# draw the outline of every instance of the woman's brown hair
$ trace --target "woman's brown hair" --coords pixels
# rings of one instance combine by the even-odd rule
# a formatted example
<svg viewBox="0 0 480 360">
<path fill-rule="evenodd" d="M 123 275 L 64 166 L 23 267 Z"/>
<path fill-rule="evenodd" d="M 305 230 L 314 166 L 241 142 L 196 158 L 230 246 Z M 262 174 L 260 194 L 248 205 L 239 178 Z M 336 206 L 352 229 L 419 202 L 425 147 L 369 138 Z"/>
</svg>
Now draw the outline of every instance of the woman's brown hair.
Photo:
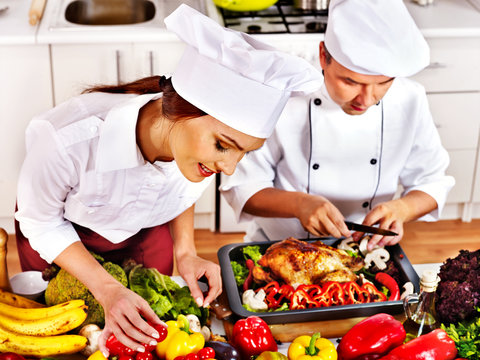
<svg viewBox="0 0 480 360">
<path fill-rule="evenodd" d="M 144 94 L 163 92 L 162 103 L 162 115 L 171 120 L 187 119 L 206 115 L 206 113 L 182 98 L 175 90 L 172 84 L 171 79 L 164 76 L 154 76 L 144 78 L 128 83 L 117 85 L 101 85 L 89 88 L 83 91 L 83 93 L 101 92 L 110 93 L 139 94 L 139 95 Z"/>
</svg>

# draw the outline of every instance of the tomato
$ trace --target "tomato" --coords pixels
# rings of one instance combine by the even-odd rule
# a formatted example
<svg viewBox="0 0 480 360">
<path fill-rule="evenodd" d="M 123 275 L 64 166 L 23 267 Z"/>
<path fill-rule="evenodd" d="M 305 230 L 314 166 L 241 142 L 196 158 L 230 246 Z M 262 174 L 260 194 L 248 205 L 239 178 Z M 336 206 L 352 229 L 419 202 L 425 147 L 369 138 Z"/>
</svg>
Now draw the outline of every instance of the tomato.
<svg viewBox="0 0 480 360">
<path fill-rule="evenodd" d="M 215 357 L 215 352 L 213 348 L 211 347 L 205 347 L 201 349 L 200 349 L 197 354 L 199 359 L 200 360 L 214 359 Z"/>
<path fill-rule="evenodd" d="M 148 352 L 138 352 L 135 358 L 135 360 L 153 360 L 153 357 L 152 353 Z"/>
<path fill-rule="evenodd" d="M 162 342 L 166 338 L 168 333 L 167 328 L 165 325 L 159 324 L 154 324 L 149 322 L 149 325 L 153 327 L 158 332 L 159 336 L 160 337 L 156 339 L 158 343 L 159 342 Z"/>
<path fill-rule="evenodd" d="M 156 345 L 151 345 L 146 343 L 142 343 L 142 345 L 145 349 L 145 352 L 152 352 L 156 347 Z"/>
<path fill-rule="evenodd" d="M 120 360 L 134 360 L 134 357 L 130 355 L 122 354 L 124 355 L 119 355 L 121 356 L 117 359 Z"/>
<path fill-rule="evenodd" d="M 25 358 L 21 355 L 11 352 L 7 352 L 5 353 L 0 353 L 0 360 L 25 360 Z"/>
<path fill-rule="evenodd" d="M 185 360 L 199 360 L 199 357 L 196 355 L 198 354 L 190 353 L 186 355 L 184 359 Z"/>
<path fill-rule="evenodd" d="M 113 334 L 107 339 L 106 344 L 106 346 L 109 351 L 110 355 L 115 355 L 120 356 L 118 355 L 123 355 L 127 349 L 130 349 L 124 345 L 116 338 L 114 334 Z M 133 354 L 129 354 L 127 355 L 131 355 Z"/>
</svg>

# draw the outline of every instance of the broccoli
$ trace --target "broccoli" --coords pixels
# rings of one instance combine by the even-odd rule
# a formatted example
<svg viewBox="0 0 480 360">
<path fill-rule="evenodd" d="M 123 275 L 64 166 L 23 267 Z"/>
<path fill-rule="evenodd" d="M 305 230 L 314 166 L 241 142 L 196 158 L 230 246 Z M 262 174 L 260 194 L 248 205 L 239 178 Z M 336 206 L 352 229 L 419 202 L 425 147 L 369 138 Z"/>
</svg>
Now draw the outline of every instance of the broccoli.
<svg viewBox="0 0 480 360">
<path fill-rule="evenodd" d="M 47 306 L 50 306 L 75 299 L 82 299 L 88 307 L 88 313 L 84 324 L 88 324 L 92 323 L 96 324 L 100 327 L 104 326 L 105 321 L 103 308 L 93 296 L 91 293 L 80 281 L 63 269 L 60 269 L 57 274 L 49 283 L 45 292 L 45 301 Z M 127 287 L 128 283 L 126 274 L 120 266 L 111 262 L 103 262 L 102 258 L 98 256 L 94 257 L 99 261 L 109 274 L 110 274 L 123 285 Z"/>
</svg>

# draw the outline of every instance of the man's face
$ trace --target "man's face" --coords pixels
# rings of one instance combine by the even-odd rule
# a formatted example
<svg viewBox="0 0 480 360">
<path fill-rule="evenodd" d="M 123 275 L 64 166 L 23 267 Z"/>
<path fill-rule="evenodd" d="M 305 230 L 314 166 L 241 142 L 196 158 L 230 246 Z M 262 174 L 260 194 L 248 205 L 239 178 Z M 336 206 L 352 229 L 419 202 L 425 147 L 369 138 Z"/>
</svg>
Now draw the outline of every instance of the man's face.
<svg viewBox="0 0 480 360">
<path fill-rule="evenodd" d="M 354 72 L 346 68 L 330 57 L 330 61 L 327 61 L 327 56 L 323 42 L 320 43 L 320 62 L 321 66 L 324 71 L 325 85 L 330 96 L 342 109 L 346 113 L 350 115 L 359 115 L 365 113 L 368 108 L 381 100 L 393 83 L 394 78 L 381 75 L 366 75 Z"/>
</svg>

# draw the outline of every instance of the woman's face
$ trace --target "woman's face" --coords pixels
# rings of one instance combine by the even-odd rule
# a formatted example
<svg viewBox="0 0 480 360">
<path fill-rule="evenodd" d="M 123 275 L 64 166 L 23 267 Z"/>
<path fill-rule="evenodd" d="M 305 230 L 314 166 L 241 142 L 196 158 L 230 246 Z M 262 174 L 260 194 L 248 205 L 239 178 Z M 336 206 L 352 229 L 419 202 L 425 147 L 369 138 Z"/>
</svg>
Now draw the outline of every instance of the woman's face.
<svg viewBox="0 0 480 360">
<path fill-rule="evenodd" d="M 266 139 L 250 136 L 238 131 L 226 125 L 209 115 L 200 117 L 176 122 L 172 128 L 169 137 L 170 150 L 182 174 L 189 180 L 193 182 L 199 182 L 208 177 L 216 173 L 222 172 L 228 175 L 232 175 L 237 164 L 247 152 L 255 150 L 261 147 Z"/>
</svg>

